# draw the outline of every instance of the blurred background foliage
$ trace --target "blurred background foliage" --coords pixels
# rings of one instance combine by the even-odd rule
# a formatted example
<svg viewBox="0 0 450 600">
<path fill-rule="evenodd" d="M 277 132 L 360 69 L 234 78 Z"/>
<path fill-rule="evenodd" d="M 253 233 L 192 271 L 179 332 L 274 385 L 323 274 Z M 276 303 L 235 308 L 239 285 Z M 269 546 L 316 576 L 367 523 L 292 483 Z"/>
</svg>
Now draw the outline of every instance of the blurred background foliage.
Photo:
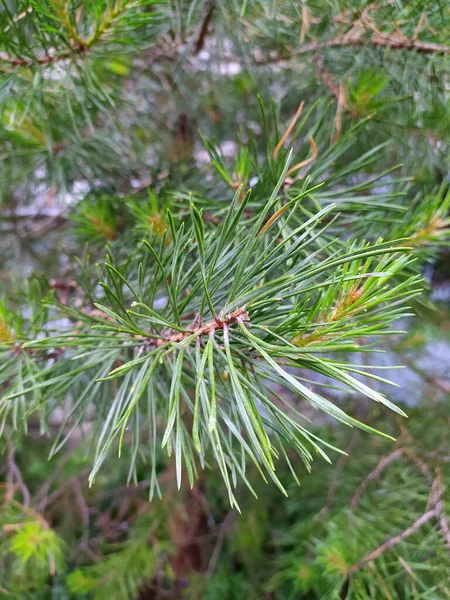
<svg viewBox="0 0 450 600">
<path fill-rule="evenodd" d="M 401 363 L 406 369 L 387 371 L 387 377 L 402 386 L 388 396 L 407 410 L 407 421 L 360 397 L 332 391 L 341 407 L 356 406 L 357 417 L 395 437 L 396 442 L 346 428 L 309 413 L 304 401 L 300 403 L 316 435 L 349 455 L 333 455 L 333 465 L 316 460 L 311 475 L 288 447 L 288 462 L 276 471 L 289 497 L 261 481 L 253 465 L 246 472 L 257 499 L 243 485 L 235 491 L 242 514 L 231 508 L 218 469 L 204 470 L 191 490 L 186 481 L 177 493 L 175 467 L 161 448 L 155 446 L 152 467 L 164 497 L 160 501 L 148 463 L 137 461 L 130 487 L 130 462 L 110 455 L 90 488 L 91 452 L 98 433 L 90 412 L 82 423 L 70 424 L 72 435 L 59 454 L 53 454 L 67 416 L 63 405 L 49 407 L 36 395 L 39 410 L 28 416 L 26 405 L 16 404 L 11 418 L 23 437 L 2 429 L 0 540 L 0 597 L 35 600 L 51 598 L 136 599 L 356 599 L 444 600 L 450 598 L 449 462 L 450 343 L 448 226 L 450 13 L 445 1 L 368 1 L 178 0 L 163 2 L 140 0 L 1 0 L 0 5 L 0 278 L 5 291 L 0 302 L 0 341 L 10 347 L 21 338 L 39 338 L 51 312 L 55 329 L 66 327 L 67 314 L 54 318 L 54 304 L 79 310 L 94 303 L 98 293 L 96 263 L 108 253 L 125 266 L 143 237 L 169 246 L 167 207 L 179 219 L 188 214 L 190 199 L 211 216 L 211 224 L 220 223 L 238 186 L 253 187 L 252 208 L 263 207 L 280 176 L 274 155 L 286 160 L 289 150 L 277 143 L 293 122 L 288 145 L 294 147 L 295 163 L 307 167 L 309 188 L 323 182 L 299 207 L 299 221 L 335 201 L 341 218 L 329 224 L 323 239 L 339 249 L 349 241 L 408 238 L 418 262 L 410 270 L 425 275 L 427 292 L 409 301 L 418 317 L 403 316 L 401 326 L 408 334 L 388 336 L 375 362 L 379 368 Z M 284 193 L 289 201 L 303 191 L 304 181 L 293 173 Z M 144 455 L 147 439 L 127 441 L 126 454 Z M 3 395 L 19 362 L 0 367 Z M 25 372 L 38 377 L 38 369 L 29 355 Z M 363 370 L 367 353 L 354 358 Z M 81 396 L 84 383 L 79 381 L 73 395 Z M 89 322 L 102 317 L 92 309 Z M 295 485 L 291 467 L 302 483 Z"/>
</svg>

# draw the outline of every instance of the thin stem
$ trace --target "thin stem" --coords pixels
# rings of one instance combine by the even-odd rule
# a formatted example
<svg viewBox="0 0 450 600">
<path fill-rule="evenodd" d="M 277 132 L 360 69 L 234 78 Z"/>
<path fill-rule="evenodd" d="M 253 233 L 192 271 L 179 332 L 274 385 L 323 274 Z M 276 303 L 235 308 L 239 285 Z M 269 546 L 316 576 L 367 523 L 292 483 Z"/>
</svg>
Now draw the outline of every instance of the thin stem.
<svg viewBox="0 0 450 600">
<path fill-rule="evenodd" d="M 408 528 L 398 535 L 389 539 L 386 541 L 376 549 L 368 554 L 352 566 L 348 571 L 348 576 L 353 574 L 362 568 L 369 562 L 379 558 L 384 552 L 400 543 L 416 532 L 425 524 L 432 519 L 436 517 L 436 509 L 434 508 L 426 512 L 420 517 Z"/>
<path fill-rule="evenodd" d="M 179 343 L 190 337 L 200 337 L 206 335 L 211 335 L 218 330 L 224 329 L 224 327 L 237 322 L 249 321 L 249 316 L 244 306 L 237 308 L 230 314 L 225 317 L 219 316 L 203 325 L 199 327 L 194 328 L 190 331 L 161 337 L 156 340 L 156 345 L 160 346 L 161 345 L 168 342 Z"/>
<path fill-rule="evenodd" d="M 285 56 L 281 55 L 276 55 L 263 58 L 253 58 L 254 64 L 259 65 L 274 63 L 282 61 L 287 61 L 303 54 L 314 53 L 323 49 L 345 47 L 360 47 L 366 45 L 397 50 L 415 51 L 422 54 L 437 54 L 450 55 L 450 45 L 423 41 L 405 38 L 397 34 L 393 34 L 373 33 L 370 38 L 360 33 L 352 34 L 338 35 L 326 41 L 315 41 L 301 46 L 297 48 L 291 53 Z"/>
</svg>

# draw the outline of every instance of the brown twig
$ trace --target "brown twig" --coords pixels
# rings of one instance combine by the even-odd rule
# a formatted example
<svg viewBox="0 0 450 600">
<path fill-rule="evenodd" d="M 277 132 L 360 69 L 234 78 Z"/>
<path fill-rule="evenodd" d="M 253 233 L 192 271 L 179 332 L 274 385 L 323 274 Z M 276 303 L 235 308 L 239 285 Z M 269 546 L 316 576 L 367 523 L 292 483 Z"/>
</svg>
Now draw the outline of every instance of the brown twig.
<svg viewBox="0 0 450 600">
<path fill-rule="evenodd" d="M 27 59 L 16 56 L 12 56 L 4 52 L 0 52 L 0 61 L 8 62 L 12 66 L 30 67 L 34 65 L 49 65 L 59 61 L 67 59 L 85 53 L 87 49 L 83 46 L 78 46 L 66 51 L 53 55 L 46 54 L 42 56 L 31 59 Z"/>
<path fill-rule="evenodd" d="M 420 517 L 408 528 L 398 535 L 387 540 L 375 550 L 368 554 L 352 566 L 348 571 L 348 576 L 356 572 L 362 568 L 369 562 L 379 558 L 384 552 L 400 543 L 419 530 L 423 525 L 436 516 L 436 510 L 433 509 L 426 512 Z"/>
<path fill-rule="evenodd" d="M 56 480 L 63 470 L 67 462 L 68 462 L 76 448 L 73 448 L 72 450 L 63 455 L 50 475 L 37 492 L 34 496 L 33 501 L 33 505 L 47 497 L 49 489 L 55 480 Z"/>
<path fill-rule="evenodd" d="M 5 504 L 9 504 L 14 498 L 16 488 L 20 489 L 22 496 L 22 503 L 25 508 L 28 509 L 30 505 L 30 493 L 24 481 L 20 471 L 14 459 L 14 449 L 11 441 L 8 445 L 7 472 L 7 488 L 5 500 Z"/>
<path fill-rule="evenodd" d="M 431 486 L 433 483 L 433 475 L 431 470 L 429 466 L 414 453 L 410 448 L 406 447 L 404 450 L 405 455 L 415 464 L 423 476 Z"/>
<path fill-rule="evenodd" d="M 444 491 L 444 487 L 442 481 L 439 469 L 436 469 L 437 476 L 435 481 L 436 483 L 436 488 L 435 509 L 440 528 L 443 535 L 448 550 L 450 551 L 450 528 L 447 516 L 444 514 L 444 510 L 442 500 L 442 496 Z"/>
<path fill-rule="evenodd" d="M 426 512 L 420 517 L 408 528 L 398 535 L 390 538 L 373 551 L 368 554 L 352 566 L 347 572 L 349 576 L 362 568 L 368 563 L 380 557 L 384 552 L 400 543 L 416 532 L 432 518 L 436 518 L 439 522 L 445 537 L 447 547 L 450 549 L 450 531 L 447 520 L 442 511 L 442 504 L 441 497 L 443 490 L 439 473 L 432 485 L 429 501 L 431 508 L 427 508 Z"/>
<path fill-rule="evenodd" d="M 398 34 L 392 34 L 374 33 L 369 37 L 360 32 L 350 34 L 338 35 L 326 41 L 316 41 L 305 44 L 295 49 L 292 53 L 284 55 L 279 54 L 262 58 L 254 57 L 253 62 L 257 65 L 263 65 L 283 61 L 287 61 L 304 54 L 313 53 L 323 49 L 345 47 L 360 47 L 366 45 L 372 45 L 376 47 L 388 48 L 396 50 L 400 50 L 415 51 L 422 54 L 437 54 L 450 55 L 450 45 L 404 38 Z"/>
<path fill-rule="evenodd" d="M 210 2 L 200 28 L 198 36 L 194 44 L 192 54 L 195 56 L 199 54 L 203 47 L 205 42 L 206 37 L 208 33 L 208 28 L 212 18 L 215 8 L 214 2 Z"/>
<path fill-rule="evenodd" d="M 226 535 L 229 531 L 234 517 L 233 511 L 230 511 L 226 516 L 221 525 L 218 533 L 217 540 L 208 565 L 207 574 L 211 575 L 214 571 L 220 556 L 221 549 Z"/>
<path fill-rule="evenodd" d="M 405 540 L 411 535 L 415 533 L 425 524 L 434 517 L 437 520 L 445 540 L 445 543 L 450 552 L 450 527 L 446 516 L 443 511 L 442 495 L 444 490 L 441 479 L 439 470 L 436 468 L 436 478 L 432 481 L 431 488 L 425 512 L 413 524 L 398 535 L 388 539 L 384 543 L 361 559 L 348 570 L 347 575 L 349 576 L 361 569 L 368 563 L 378 558 L 386 551 Z M 385 468 L 398 457 L 405 454 L 415 462 L 419 467 L 421 471 L 428 480 L 431 474 L 430 468 L 422 461 L 415 456 L 409 448 L 400 448 L 383 458 L 377 466 L 362 483 L 355 494 L 351 504 L 351 509 L 355 508 L 361 495 L 367 486 L 369 482 L 378 477 Z"/>
<path fill-rule="evenodd" d="M 330 73 L 326 69 L 323 55 L 318 48 L 314 53 L 314 57 L 318 72 L 320 78 L 332 94 L 338 99 L 340 92 L 340 85 L 336 83 Z"/>
<path fill-rule="evenodd" d="M 249 321 L 249 315 L 244 306 L 235 309 L 232 313 L 225 316 L 220 315 L 213 320 L 208 322 L 200 327 L 194 328 L 190 331 L 183 333 L 183 332 L 159 338 L 155 340 L 153 338 L 149 340 L 150 343 L 154 342 L 159 346 L 168 342 L 179 343 L 188 337 L 195 335 L 197 338 L 205 335 L 212 335 L 215 331 L 220 330 L 229 325 L 241 321 Z"/>
<path fill-rule="evenodd" d="M 379 477 L 388 466 L 398 458 L 402 456 L 407 456 L 418 468 L 426 480 L 432 485 L 433 480 L 431 471 L 427 464 L 414 454 L 414 452 L 409 448 L 403 447 L 395 450 L 382 458 L 377 465 L 361 483 L 353 497 L 350 506 L 352 510 L 356 509 L 363 494 L 371 482 Z"/>
<path fill-rule="evenodd" d="M 374 469 L 366 476 L 357 489 L 352 499 L 350 506 L 352 510 L 355 510 L 363 494 L 371 482 L 379 477 L 386 468 L 394 461 L 401 456 L 405 454 L 405 448 L 400 448 L 395 450 L 382 458 Z"/>
<path fill-rule="evenodd" d="M 42 513 L 48 505 L 52 503 L 59 498 L 65 493 L 67 489 L 73 485 L 73 479 L 81 480 L 86 477 L 90 475 L 90 468 L 77 475 L 65 482 L 59 487 L 50 494 L 42 499 L 37 506 L 37 510 Z"/>
</svg>

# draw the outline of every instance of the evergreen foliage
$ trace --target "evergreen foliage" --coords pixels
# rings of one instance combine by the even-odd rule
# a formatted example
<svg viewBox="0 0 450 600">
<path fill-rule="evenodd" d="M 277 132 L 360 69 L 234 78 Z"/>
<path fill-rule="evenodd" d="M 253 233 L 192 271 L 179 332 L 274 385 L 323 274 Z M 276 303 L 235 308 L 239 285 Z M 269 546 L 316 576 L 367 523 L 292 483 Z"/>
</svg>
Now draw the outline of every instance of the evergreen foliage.
<svg viewBox="0 0 450 600">
<path fill-rule="evenodd" d="M 449 475 L 444 427 L 448 427 L 448 382 L 423 371 L 412 351 L 415 336 L 402 337 L 415 315 L 425 321 L 439 318 L 424 273 L 441 258 L 449 241 L 448 132 L 449 9 L 440 2 L 321 2 L 101 0 L 3 0 L 0 5 L 1 272 L 4 288 L 0 301 L 0 428 L 5 460 L 0 542 L 0 592 L 19 598 L 156 598 L 165 593 L 177 598 L 388 598 L 447 599 L 450 536 L 444 492 Z M 395 365 L 408 365 L 434 392 L 411 410 L 404 406 L 392 380 Z"/>
</svg>

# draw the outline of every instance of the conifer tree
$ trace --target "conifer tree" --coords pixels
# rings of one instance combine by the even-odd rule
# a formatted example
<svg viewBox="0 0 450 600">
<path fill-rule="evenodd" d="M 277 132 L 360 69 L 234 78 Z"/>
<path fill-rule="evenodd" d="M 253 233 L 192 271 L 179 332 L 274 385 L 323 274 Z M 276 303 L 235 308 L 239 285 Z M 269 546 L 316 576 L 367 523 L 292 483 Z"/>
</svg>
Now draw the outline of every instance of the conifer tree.
<svg viewBox="0 0 450 600">
<path fill-rule="evenodd" d="M 421 368 L 415 330 L 448 318 L 433 304 L 428 273 L 444 255 L 449 240 L 448 139 L 449 10 L 442 2 L 329 2 L 98 0 L 1 0 L 0 11 L 1 262 L 3 287 L 0 303 L 0 426 L 4 464 L 0 592 L 19 598 L 263 598 L 448 598 L 450 530 L 444 490 L 450 478 L 444 432 L 448 424 L 449 379 Z M 431 393 L 411 408 L 396 388 L 394 366 L 406 366 Z"/>
</svg>

